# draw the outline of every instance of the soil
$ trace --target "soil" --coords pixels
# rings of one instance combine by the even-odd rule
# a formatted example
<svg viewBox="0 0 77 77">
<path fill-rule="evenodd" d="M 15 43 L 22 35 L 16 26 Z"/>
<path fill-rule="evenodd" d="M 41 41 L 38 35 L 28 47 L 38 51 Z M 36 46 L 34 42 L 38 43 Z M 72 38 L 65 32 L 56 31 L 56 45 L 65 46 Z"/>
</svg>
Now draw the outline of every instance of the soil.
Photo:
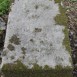
<svg viewBox="0 0 77 77">
<path fill-rule="evenodd" d="M 77 77 L 77 0 L 76 2 L 72 2 L 65 0 L 64 2 L 64 6 L 66 6 L 67 10 L 66 14 L 68 17 L 68 24 L 69 28 L 68 26 L 69 32 L 70 46 L 71 46 L 72 52 L 72 60 L 74 69 L 73 70 L 73 77 Z"/>
</svg>

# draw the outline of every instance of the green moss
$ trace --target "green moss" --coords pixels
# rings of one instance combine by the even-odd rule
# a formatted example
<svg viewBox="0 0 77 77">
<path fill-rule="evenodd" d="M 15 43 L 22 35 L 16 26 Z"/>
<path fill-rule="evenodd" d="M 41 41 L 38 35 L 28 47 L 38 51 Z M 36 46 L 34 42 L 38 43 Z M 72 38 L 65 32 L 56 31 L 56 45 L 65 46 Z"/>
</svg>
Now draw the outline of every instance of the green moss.
<svg viewBox="0 0 77 77">
<path fill-rule="evenodd" d="M 60 70 L 64 68 L 60 65 L 56 65 L 55 68 L 55 70 Z"/>
<path fill-rule="evenodd" d="M 53 69 L 46 65 L 42 70 L 42 67 L 37 64 L 34 64 L 34 67 L 32 69 L 28 69 L 25 65 L 20 62 L 22 61 L 18 61 L 14 64 L 6 64 L 2 67 L 2 71 L 5 75 L 5 77 L 13 77 L 11 76 L 16 77 L 23 77 L 21 76 L 26 77 L 58 77 L 56 76 L 61 77 L 72 77 L 72 69 L 68 67 L 64 68 L 63 68 L 59 65 L 57 65 L 55 69 Z M 67 70 L 67 68 L 68 68 L 68 69 Z"/>
<path fill-rule="evenodd" d="M 71 72 L 73 70 L 72 67 L 68 66 L 62 67 L 62 65 L 56 65 L 55 68 L 55 70 L 60 70 L 64 69 L 65 70 L 69 70 L 70 68 Z"/>
<path fill-rule="evenodd" d="M 54 0 L 59 3 L 59 11 L 60 11 L 60 14 L 56 15 L 55 20 L 56 21 L 56 24 L 62 25 L 65 26 L 65 29 L 63 31 L 65 35 L 65 37 L 63 41 L 63 45 L 65 46 L 67 51 L 71 52 L 70 41 L 69 41 L 69 32 L 68 32 L 68 17 L 66 16 L 66 9 L 64 7 L 61 6 L 61 4 L 59 2 L 61 2 L 61 0 Z M 59 2 L 58 2 L 59 1 Z"/>
<path fill-rule="evenodd" d="M 37 63 L 33 64 L 33 67 L 30 69 L 20 61 L 18 59 L 15 63 L 9 64 L 4 64 L 2 68 L 2 71 L 19 71 L 32 70 L 41 70 L 39 71 L 48 70 L 58 70 L 56 71 L 63 70 L 72 70 L 72 68 L 68 66 L 64 67 L 63 67 L 60 65 L 56 65 L 55 68 L 52 68 L 47 65 L 44 66 L 44 69 L 43 67 L 38 65 L 39 64 L 35 64 Z"/>
<path fill-rule="evenodd" d="M 19 72 L 9 71 L 11 72 L 6 71 L 4 72 L 5 76 L 6 77 L 23 77 L 21 76 L 26 77 L 73 77 L 72 74 L 73 73 L 69 70 L 63 70 L 57 71 L 53 70 L 55 71 L 50 70 L 46 70 L 40 71 L 36 70 L 38 71 L 33 71 L 29 70 L 27 71 L 23 71 Z"/>
<path fill-rule="evenodd" d="M 63 31 L 65 35 L 65 37 L 63 41 L 63 46 L 64 44 L 68 52 L 69 51 L 71 54 L 71 49 L 69 39 L 68 35 L 69 36 L 68 32 L 69 34 L 67 27 L 65 27 L 65 29 Z"/>
<path fill-rule="evenodd" d="M 21 76 L 26 77 L 73 77 L 72 74 L 72 70 L 71 69 L 67 69 L 55 70 L 54 69 L 46 70 L 42 69 L 44 70 L 40 69 L 42 70 L 35 70 L 31 69 L 23 70 L 20 71 L 20 68 L 19 70 L 20 67 L 17 69 L 19 71 L 14 70 L 9 70 L 11 71 L 7 70 L 3 70 L 3 72 L 5 76 L 6 77 L 13 77 L 11 76 L 16 77 L 23 77 Z M 9 64 L 8 66 L 5 67 L 9 68 Z M 20 65 L 21 65 L 21 64 L 20 63 Z"/>
<path fill-rule="evenodd" d="M 13 64 L 4 64 L 2 68 L 2 71 L 22 71 L 27 69 L 27 68 L 22 62 L 18 60 L 19 61 L 17 61 Z"/>
<path fill-rule="evenodd" d="M 31 69 L 36 70 L 42 70 L 42 67 L 37 64 L 33 64 L 33 68 Z"/>
<path fill-rule="evenodd" d="M 52 68 L 47 65 L 45 65 L 43 69 L 46 70 L 51 70 Z"/>
<path fill-rule="evenodd" d="M 56 4 L 57 3 L 61 3 L 62 0 L 54 0 Z"/>
<path fill-rule="evenodd" d="M 56 23 L 57 24 L 67 26 L 68 18 L 65 13 L 66 11 L 66 9 L 65 8 L 60 5 L 62 4 L 59 4 L 59 8 L 60 14 L 56 15 L 55 19 Z"/>
</svg>

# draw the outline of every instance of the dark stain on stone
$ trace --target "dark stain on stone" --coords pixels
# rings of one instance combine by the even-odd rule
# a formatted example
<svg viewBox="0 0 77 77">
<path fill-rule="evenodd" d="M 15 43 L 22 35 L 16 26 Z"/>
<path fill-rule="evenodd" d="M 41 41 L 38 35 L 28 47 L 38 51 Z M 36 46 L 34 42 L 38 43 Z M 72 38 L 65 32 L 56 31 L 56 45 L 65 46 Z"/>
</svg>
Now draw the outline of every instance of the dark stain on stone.
<svg viewBox="0 0 77 77">
<path fill-rule="evenodd" d="M 4 51 L 3 51 L 1 55 L 4 56 L 6 56 L 7 52 L 6 50 Z"/>
<path fill-rule="evenodd" d="M 15 50 L 15 47 L 11 44 L 10 44 L 6 47 L 11 51 Z"/>
<path fill-rule="evenodd" d="M 21 44 L 20 43 L 20 39 L 16 36 L 18 35 L 13 35 L 9 41 L 12 43 L 16 44 L 17 45 Z"/>
<path fill-rule="evenodd" d="M 21 53 L 26 54 L 26 52 L 25 52 L 27 49 L 23 47 L 20 49 L 24 52 Z"/>
<path fill-rule="evenodd" d="M 43 44 L 44 42 L 45 41 L 41 41 L 39 42 Z"/>
<path fill-rule="evenodd" d="M 15 57 L 13 56 L 11 56 L 12 61 Z"/>
<path fill-rule="evenodd" d="M 36 11 L 39 7 L 38 5 L 35 5 L 35 6 Z"/>
<path fill-rule="evenodd" d="M 30 39 L 30 42 L 34 42 L 34 40 L 32 39 Z"/>
<path fill-rule="evenodd" d="M 34 32 L 41 32 L 43 30 L 40 28 L 35 28 Z"/>
<path fill-rule="evenodd" d="M 49 45 L 52 46 L 52 43 Z"/>
</svg>

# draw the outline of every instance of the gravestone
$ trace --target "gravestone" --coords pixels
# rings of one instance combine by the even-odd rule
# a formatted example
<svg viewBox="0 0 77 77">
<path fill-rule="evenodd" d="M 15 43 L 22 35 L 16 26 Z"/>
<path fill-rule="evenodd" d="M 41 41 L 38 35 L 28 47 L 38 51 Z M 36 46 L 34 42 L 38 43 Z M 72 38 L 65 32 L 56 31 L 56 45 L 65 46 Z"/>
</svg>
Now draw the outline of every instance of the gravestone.
<svg viewBox="0 0 77 77">
<path fill-rule="evenodd" d="M 46 65 L 50 67 L 50 68 L 54 68 L 58 65 L 61 65 L 63 68 L 69 66 L 67 67 L 71 67 L 72 66 L 70 61 L 71 57 L 70 53 L 69 52 L 66 48 L 66 47 L 63 43 L 63 41 L 65 37 L 65 35 L 63 31 L 65 28 L 65 26 L 60 25 L 56 24 L 55 20 L 54 19 L 58 13 L 59 14 L 60 14 L 59 10 L 59 6 L 57 2 L 56 4 L 54 0 L 15 0 L 14 4 L 11 6 L 11 10 L 9 14 L 7 28 L 6 36 L 5 41 L 3 54 L 2 59 L 2 66 L 9 63 L 12 64 L 19 60 L 20 61 L 26 66 L 30 69 L 33 68 L 34 64 L 36 64 L 42 67 L 43 69 Z"/>
</svg>

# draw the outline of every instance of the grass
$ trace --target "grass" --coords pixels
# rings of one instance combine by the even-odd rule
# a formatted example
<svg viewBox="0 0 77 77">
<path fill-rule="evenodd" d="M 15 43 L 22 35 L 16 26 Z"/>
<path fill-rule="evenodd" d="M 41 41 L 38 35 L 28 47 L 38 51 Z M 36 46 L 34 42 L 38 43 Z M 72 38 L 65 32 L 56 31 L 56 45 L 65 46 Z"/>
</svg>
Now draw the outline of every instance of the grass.
<svg viewBox="0 0 77 77">
<path fill-rule="evenodd" d="M 11 4 L 11 0 L 0 0 L 0 16 L 5 15 L 3 14 L 8 14 L 10 7 Z"/>
<path fill-rule="evenodd" d="M 65 49 L 71 53 L 71 50 L 69 38 L 68 25 L 68 17 L 66 15 L 66 8 L 62 7 L 60 3 L 62 0 L 55 0 L 55 3 L 59 3 L 59 8 L 60 14 L 56 15 L 55 19 L 56 23 L 57 24 L 65 26 L 65 29 L 63 31 L 65 35 L 65 37 L 63 41 L 63 45 L 67 48 Z"/>
</svg>

